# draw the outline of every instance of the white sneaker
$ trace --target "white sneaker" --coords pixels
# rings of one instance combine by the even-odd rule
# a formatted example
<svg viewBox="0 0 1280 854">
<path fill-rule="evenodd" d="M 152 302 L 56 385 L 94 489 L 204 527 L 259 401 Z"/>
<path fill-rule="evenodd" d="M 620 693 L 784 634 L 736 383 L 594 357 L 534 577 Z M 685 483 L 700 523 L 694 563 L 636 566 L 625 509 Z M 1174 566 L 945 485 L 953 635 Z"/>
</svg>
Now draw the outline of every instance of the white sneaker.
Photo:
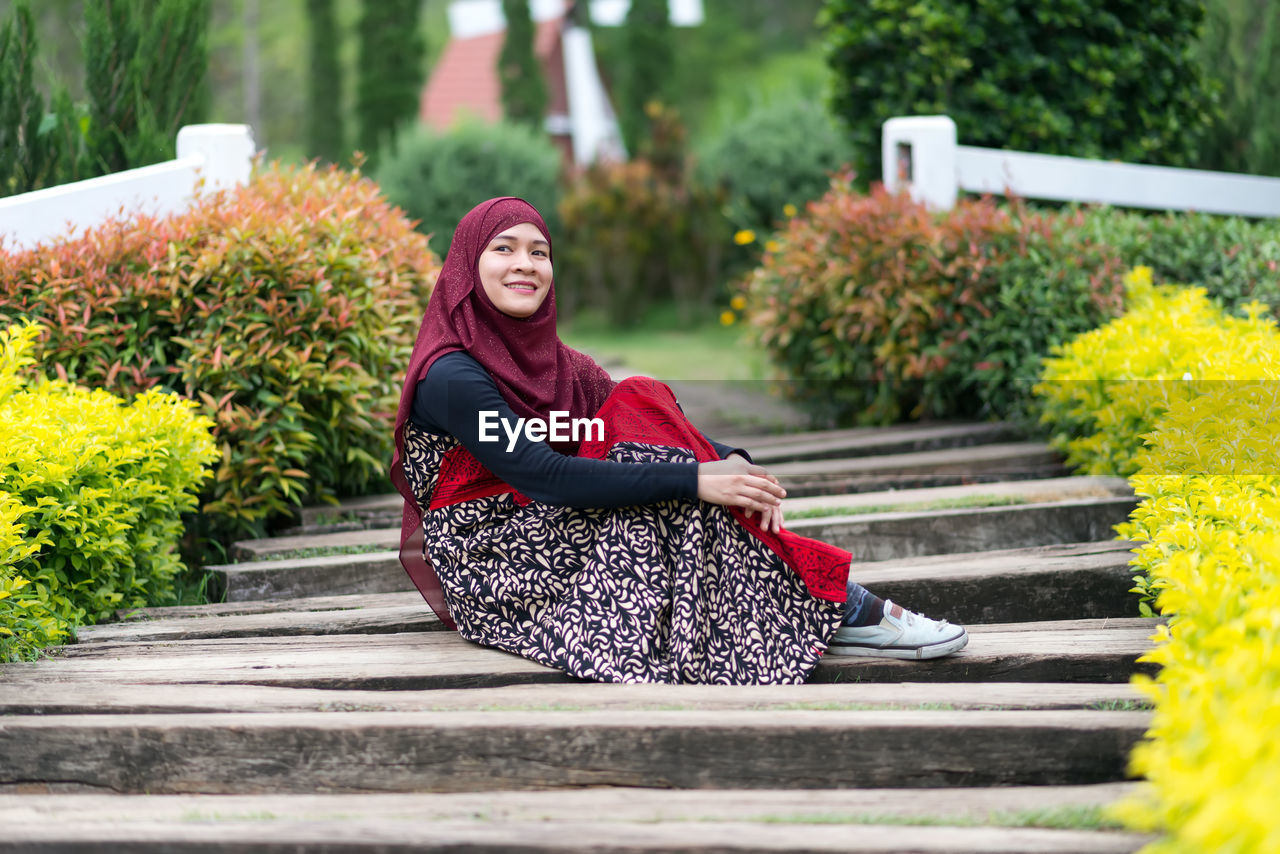
<svg viewBox="0 0 1280 854">
<path fill-rule="evenodd" d="M 906 609 L 885 599 L 883 617 L 879 624 L 860 627 L 840 627 L 832 639 L 827 652 L 833 655 L 884 657 L 900 659 L 929 659 L 944 656 L 960 650 L 967 644 L 968 636 L 964 627 L 951 625 L 946 621 L 934 621 Z"/>
</svg>

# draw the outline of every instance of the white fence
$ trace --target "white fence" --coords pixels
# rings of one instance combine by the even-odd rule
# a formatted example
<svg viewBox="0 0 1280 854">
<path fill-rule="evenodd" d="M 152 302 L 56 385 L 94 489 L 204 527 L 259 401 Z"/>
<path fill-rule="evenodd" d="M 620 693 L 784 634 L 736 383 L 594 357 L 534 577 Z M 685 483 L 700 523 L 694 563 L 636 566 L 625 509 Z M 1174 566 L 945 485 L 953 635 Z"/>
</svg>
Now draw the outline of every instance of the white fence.
<svg viewBox="0 0 1280 854">
<path fill-rule="evenodd" d="M 945 115 L 893 118 L 884 124 L 882 142 L 884 184 L 893 192 L 906 185 L 913 197 L 936 209 L 946 210 L 954 206 L 959 191 L 1015 195 L 1028 198 L 1099 203 L 1160 210 L 1184 210 L 1255 217 L 1280 217 L 1280 178 L 1122 163 L 957 145 L 955 122 Z"/>
<path fill-rule="evenodd" d="M 176 160 L 0 199 L 0 249 L 16 250 L 97 225 L 112 215 L 138 213 L 162 215 L 184 211 L 198 192 L 201 178 L 203 190 L 214 190 L 248 182 L 255 148 L 248 125 L 208 124 L 183 127 L 177 137 Z"/>
</svg>

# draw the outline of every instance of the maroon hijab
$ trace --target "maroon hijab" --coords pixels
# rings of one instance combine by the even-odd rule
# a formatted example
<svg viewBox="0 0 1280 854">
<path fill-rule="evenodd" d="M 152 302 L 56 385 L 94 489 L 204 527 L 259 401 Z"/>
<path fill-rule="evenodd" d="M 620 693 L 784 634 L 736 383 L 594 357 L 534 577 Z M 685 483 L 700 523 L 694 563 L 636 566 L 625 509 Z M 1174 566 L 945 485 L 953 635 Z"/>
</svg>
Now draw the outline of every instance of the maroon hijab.
<svg viewBox="0 0 1280 854">
<path fill-rule="evenodd" d="M 486 296 L 477 269 L 479 258 L 492 239 L 503 230 L 526 221 L 537 227 L 550 243 L 550 235 L 543 219 L 529 203 L 511 196 L 488 200 L 473 208 L 459 223 L 424 317 L 409 364 L 395 423 L 395 450 L 391 467 L 391 480 L 404 499 L 400 560 L 431 608 L 452 628 L 438 577 L 423 554 L 421 514 L 401 466 L 405 430 L 417 385 L 437 358 L 450 352 L 463 351 L 475 358 L 493 378 L 505 400 L 519 416 L 546 418 L 551 410 L 568 411 L 571 417 L 592 417 L 615 386 L 608 374 L 588 357 L 564 345 L 557 335 L 554 283 L 540 308 L 528 318 L 514 318 L 498 310 Z"/>
</svg>

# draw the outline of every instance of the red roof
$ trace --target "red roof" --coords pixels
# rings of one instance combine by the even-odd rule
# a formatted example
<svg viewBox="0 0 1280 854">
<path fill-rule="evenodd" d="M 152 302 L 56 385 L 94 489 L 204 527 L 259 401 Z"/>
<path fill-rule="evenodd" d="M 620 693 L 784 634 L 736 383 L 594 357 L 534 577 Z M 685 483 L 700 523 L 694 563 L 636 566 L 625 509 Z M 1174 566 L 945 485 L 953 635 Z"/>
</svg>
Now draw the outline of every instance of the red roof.
<svg viewBox="0 0 1280 854">
<path fill-rule="evenodd" d="M 429 126 L 442 128 L 467 115 L 489 122 L 498 121 L 502 117 L 501 94 L 496 67 L 505 36 L 505 30 L 477 37 L 451 40 L 432 71 L 421 97 L 419 119 Z M 548 113 L 567 113 L 560 38 L 562 19 L 553 19 L 536 24 L 535 53 L 542 64 L 549 94 Z"/>
</svg>

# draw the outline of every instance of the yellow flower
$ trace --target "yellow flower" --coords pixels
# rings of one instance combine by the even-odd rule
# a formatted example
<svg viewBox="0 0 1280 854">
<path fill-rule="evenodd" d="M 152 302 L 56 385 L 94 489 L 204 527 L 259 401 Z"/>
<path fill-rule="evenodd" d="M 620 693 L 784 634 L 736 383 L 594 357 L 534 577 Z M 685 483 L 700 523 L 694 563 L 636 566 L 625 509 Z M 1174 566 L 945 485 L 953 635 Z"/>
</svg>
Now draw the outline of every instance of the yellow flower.
<svg viewBox="0 0 1280 854">
<path fill-rule="evenodd" d="M 784 215 L 788 217 L 794 217 L 798 213 L 796 206 L 790 203 L 784 204 L 783 211 Z"/>
<path fill-rule="evenodd" d="M 741 295 L 735 295 L 730 302 L 730 307 L 736 311 L 741 311 L 745 309 L 746 305 L 745 297 Z"/>
<path fill-rule="evenodd" d="M 748 229 L 738 230 L 734 236 L 734 240 L 737 245 L 747 245 L 755 241 L 756 237 L 754 231 Z"/>
<path fill-rule="evenodd" d="M 777 252 L 780 248 L 780 244 L 774 240 L 766 241 L 765 246 L 766 251 L 771 252 Z"/>
<path fill-rule="evenodd" d="M 720 321 L 723 326 L 731 326 L 736 320 L 736 316 L 734 312 L 730 311 L 725 311 L 720 314 Z"/>
</svg>

